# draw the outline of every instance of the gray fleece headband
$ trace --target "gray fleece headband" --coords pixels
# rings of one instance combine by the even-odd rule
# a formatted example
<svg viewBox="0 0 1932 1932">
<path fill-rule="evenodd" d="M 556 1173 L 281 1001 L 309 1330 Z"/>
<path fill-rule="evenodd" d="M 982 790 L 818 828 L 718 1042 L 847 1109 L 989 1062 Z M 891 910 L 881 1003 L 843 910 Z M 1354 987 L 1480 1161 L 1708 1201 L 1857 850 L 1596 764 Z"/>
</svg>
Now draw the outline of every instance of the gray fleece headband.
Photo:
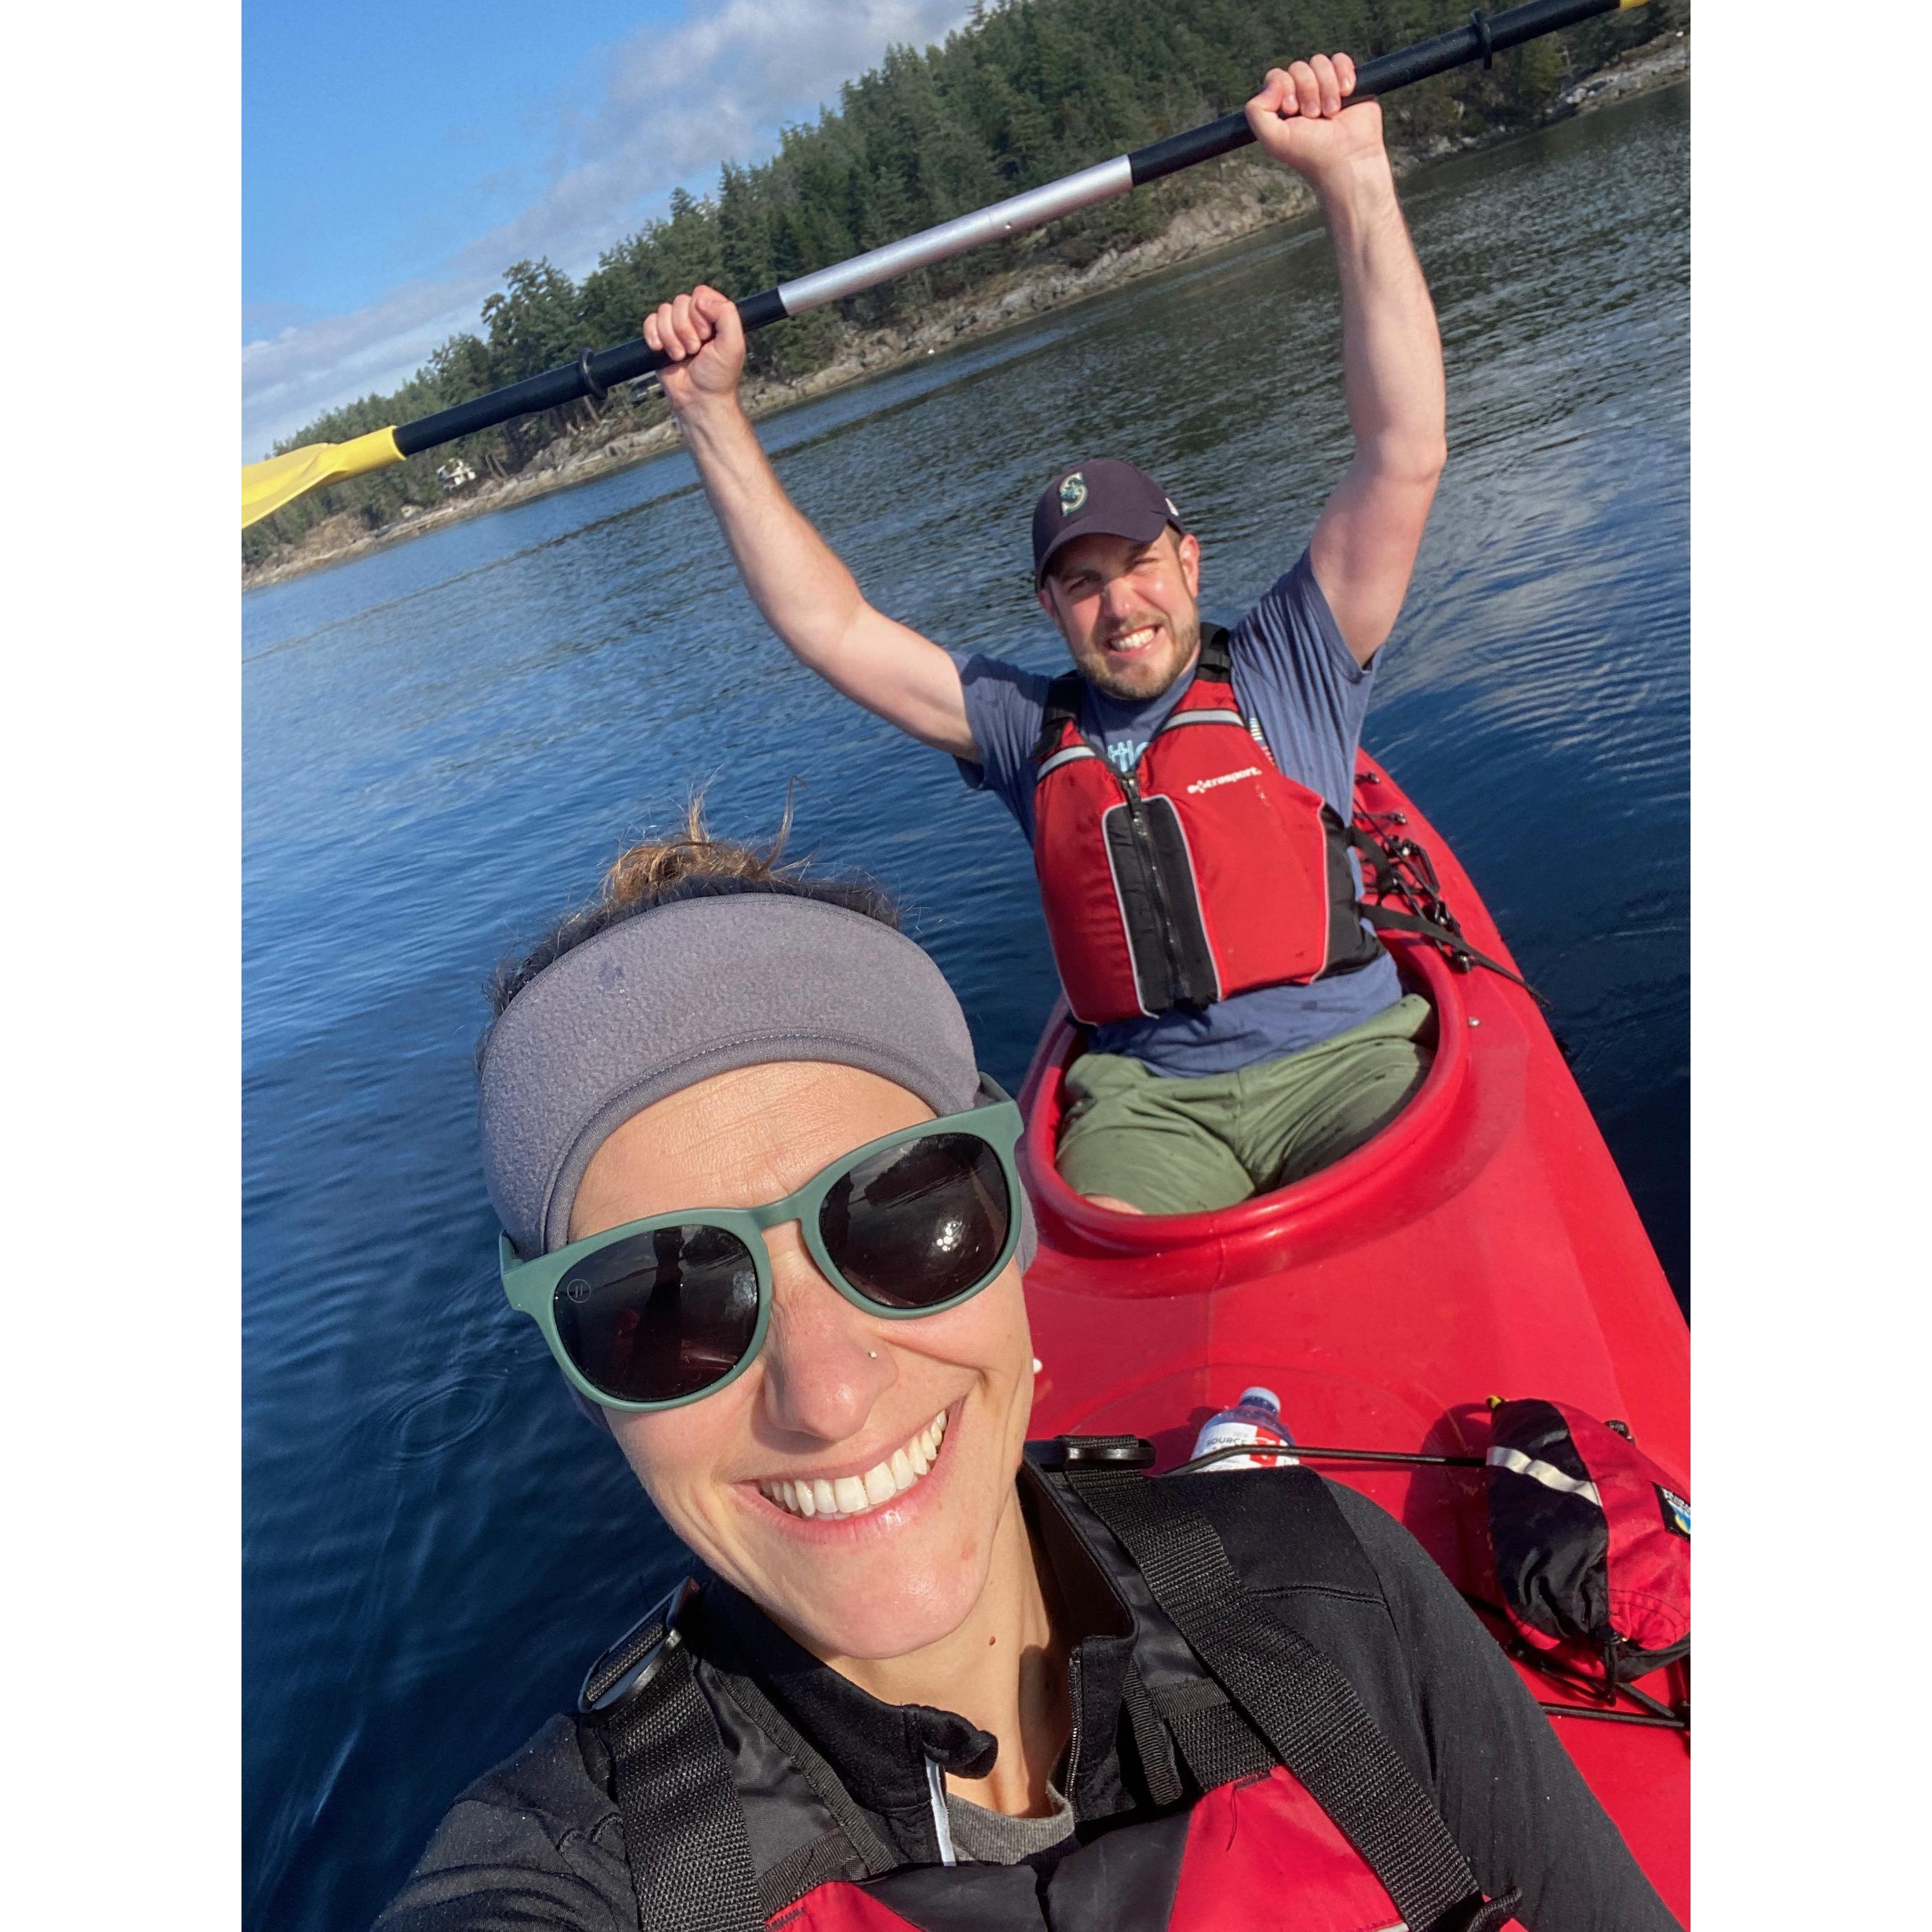
<svg viewBox="0 0 1932 1932">
<path fill-rule="evenodd" d="M 752 892 L 684 900 L 632 916 L 560 957 L 518 992 L 490 1032 L 482 1058 L 478 1114 L 490 1198 L 517 1251 L 526 1259 L 565 1245 L 574 1194 L 594 1153 L 613 1130 L 652 1102 L 716 1074 L 754 1064 L 789 1060 L 833 1062 L 876 1073 L 911 1091 L 941 1116 L 973 1106 L 980 1088 L 970 1035 L 955 996 L 934 963 L 912 941 L 880 922 L 835 905 L 788 895 Z M 1030 1219 L 1023 1205 L 1022 1265 L 1032 1250 Z"/>
</svg>

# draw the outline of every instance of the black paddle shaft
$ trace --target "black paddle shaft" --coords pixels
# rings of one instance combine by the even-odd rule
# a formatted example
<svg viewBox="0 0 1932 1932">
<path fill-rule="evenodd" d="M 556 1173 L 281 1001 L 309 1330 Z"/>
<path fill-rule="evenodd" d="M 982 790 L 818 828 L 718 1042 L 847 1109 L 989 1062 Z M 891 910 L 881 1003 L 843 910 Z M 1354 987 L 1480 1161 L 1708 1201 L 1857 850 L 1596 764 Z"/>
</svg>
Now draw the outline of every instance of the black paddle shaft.
<svg viewBox="0 0 1932 1932">
<path fill-rule="evenodd" d="M 397 448 L 406 457 L 524 416 L 592 397 L 661 368 L 669 358 L 639 336 L 594 352 L 586 349 L 577 360 L 400 426 L 394 430 Z M 1529 0 L 1529 3 L 1486 19 L 1478 10 L 1463 26 L 1360 64 L 1350 104 L 1388 93 L 1492 55 L 1632 3 L 1632 0 Z M 1130 153 L 1121 190 L 1143 184 L 1246 146 L 1255 139 L 1244 113 L 1238 112 Z M 784 319 L 790 313 L 781 290 L 772 287 L 740 300 L 736 304 L 743 327 L 750 331 Z M 962 242 L 956 253 L 995 237 L 988 233 Z"/>
<path fill-rule="evenodd" d="M 1624 6 L 1626 0 L 1530 0 L 1531 3 L 1491 17 L 1474 10 L 1466 26 L 1357 65 L 1356 86 L 1346 105 L 1378 97 L 1478 59 L 1487 68 L 1492 55 Z M 1136 187 L 1238 149 L 1255 140 L 1244 112 L 1237 112 L 1131 153 L 1129 158 Z"/>
</svg>

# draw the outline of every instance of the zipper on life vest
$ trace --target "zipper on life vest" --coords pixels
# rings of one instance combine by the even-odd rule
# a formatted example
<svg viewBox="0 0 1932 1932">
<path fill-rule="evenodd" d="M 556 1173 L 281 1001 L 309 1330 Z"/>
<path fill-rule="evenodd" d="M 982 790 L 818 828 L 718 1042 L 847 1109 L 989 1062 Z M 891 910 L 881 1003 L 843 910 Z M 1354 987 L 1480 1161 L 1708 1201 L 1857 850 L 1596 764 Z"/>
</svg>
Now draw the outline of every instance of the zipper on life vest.
<svg viewBox="0 0 1932 1932">
<path fill-rule="evenodd" d="M 958 1862 L 951 1832 L 944 1772 L 939 1762 L 928 1753 L 925 1758 L 930 1810 L 942 1865 L 949 1868 L 956 1866 Z"/>
<path fill-rule="evenodd" d="M 1069 1659 L 1068 1694 L 1071 1724 L 1064 1792 L 1070 1802 L 1075 1792 L 1082 1752 L 1082 1739 L 1081 1684 L 1081 1652 L 1076 1645 Z"/>
<path fill-rule="evenodd" d="M 1142 801 L 1135 777 L 1130 773 L 1119 773 L 1119 780 L 1126 794 L 1131 829 L 1149 880 L 1156 908 L 1166 965 L 1165 1007 L 1184 993 L 1179 965 L 1180 948 L 1166 887 L 1142 809 Z"/>
</svg>

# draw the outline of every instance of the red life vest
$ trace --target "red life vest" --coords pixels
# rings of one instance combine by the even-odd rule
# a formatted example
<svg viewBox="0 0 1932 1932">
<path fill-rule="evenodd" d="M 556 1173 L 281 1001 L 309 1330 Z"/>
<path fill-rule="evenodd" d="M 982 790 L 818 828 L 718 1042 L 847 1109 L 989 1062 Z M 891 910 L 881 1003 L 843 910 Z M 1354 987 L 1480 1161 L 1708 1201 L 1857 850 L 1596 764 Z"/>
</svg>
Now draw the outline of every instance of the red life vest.
<svg viewBox="0 0 1932 1932">
<path fill-rule="evenodd" d="M 1208 1004 L 1265 986 L 1302 982 L 1370 964 L 1382 948 L 1362 927 L 1345 824 L 1324 798 L 1279 770 L 1257 727 L 1243 715 L 1234 688 L 1225 631 L 1205 635 L 1194 678 L 1130 773 L 1124 776 L 1079 728 L 1083 681 L 1076 674 L 1054 681 L 1035 754 L 1034 856 L 1049 937 L 1070 1007 L 1082 1023 L 1097 1025 Z"/>
<path fill-rule="evenodd" d="M 1107 1897 L 1108 1923 L 1120 1932 L 1224 1932 L 1228 1927 L 1262 1924 L 1283 1932 L 1404 1932 L 1402 1915 L 1368 1864 L 1295 1778 L 1278 1766 L 1271 1772 L 1226 1784 L 1203 1795 L 1185 1818 L 1185 1841 L 1170 1899 L 1150 1882 L 1148 1896 Z M 767 1932 L 915 1932 L 928 1922 L 919 1912 L 922 1896 L 903 1900 L 912 1916 L 894 1907 L 892 1886 L 839 1880 L 820 1885 L 766 1918 Z M 1001 1908 L 1006 1882 L 989 1886 L 982 1916 L 974 1910 L 972 1879 L 978 1871 L 992 1877 L 1001 1868 L 965 1868 L 950 1884 L 948 1925 L 1014 1924 Z"/>
</svg>

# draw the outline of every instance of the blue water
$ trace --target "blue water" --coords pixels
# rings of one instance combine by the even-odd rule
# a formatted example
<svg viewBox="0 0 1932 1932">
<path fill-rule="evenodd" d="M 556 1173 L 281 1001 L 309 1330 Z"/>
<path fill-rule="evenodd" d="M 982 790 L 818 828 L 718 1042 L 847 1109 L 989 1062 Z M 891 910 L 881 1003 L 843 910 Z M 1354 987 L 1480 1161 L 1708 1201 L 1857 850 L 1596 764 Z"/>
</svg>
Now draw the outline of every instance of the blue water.
<svg viewBox="0 0 1932 1932">
<path fill-rule="evenodd" d="M 796 776 L 800 844 L 888 884 L 961 993 L 989 1071 L 1016 1084 L 1054 991 L 1024 846 L 996 802 L 966 794 L 949 765 L 836 697 L 776 646 L 738 586 L 686 460 L 680 454 L 249 596 L 244 604 L 245 1923 L 280 1932 L 356 1932 L 393 1889 L 456 1790 L 572 1700 L 586 1662 L 674 1574 L 676 1554 L 617 1455 L 574 1414 L 535 1329 L 502 1305 L 474 1143 L 470 1064 L 491 964 L 588 891 L 613 852 L 707 784 L 714 825 L 740 835 L 770 830 Z M 1675 90 L 1414 178 L 1404 197 L 1442 315 L 1450 377 L 1452 459 L 1366 736 L 1454 844 L 1538 986 L 1680 1294 L 1688 1294 L 1688 92 Z M 1059 647 L 1030 602 L 1026 543 L 1030 497 L 1056 464 L 1097 451 L 1132 456 L 1166 482 L 1203 536 L 1208 608 L 1231 616 L 1292 562 L 1346 457 L 1334 275 L 1322 238 L 1290 227 L 1036 325 L 806 406 L 764 426 L 785 482 L 882 606 L 945 642 L 1052 664 Z"/>
</svg>

